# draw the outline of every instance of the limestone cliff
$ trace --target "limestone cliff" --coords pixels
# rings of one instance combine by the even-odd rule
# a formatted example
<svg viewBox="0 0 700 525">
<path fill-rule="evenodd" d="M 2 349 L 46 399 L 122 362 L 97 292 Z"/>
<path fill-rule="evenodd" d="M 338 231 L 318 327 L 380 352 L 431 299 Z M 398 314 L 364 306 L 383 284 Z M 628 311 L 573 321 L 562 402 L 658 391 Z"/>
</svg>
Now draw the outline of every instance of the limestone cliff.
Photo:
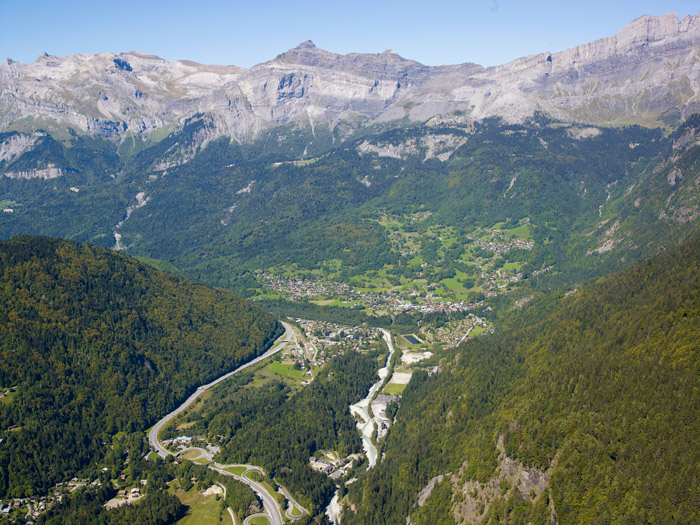
<svg viewBox="0 0 700 525">
<path fill-rule="evenodd" d="M 233 66 L 210 66 L 187 61 L 168 62 L 158 57 L 137 52 L 59 57 L 44 54 L 30 65 L 7 60 L 0 65 L 0 131 L 16 130 L 27 133 L 43 128 L 55 134 L 68 129 L 121 141 L 137 137 L 146 142 L 156 141 L 196 113 L 210 114 L 213 134 L 243 141 L 268 128 L 287 123 L 308 126 L 324 125 L 332 128 L 341 121 L 356 127 L 366 124 L 408 118 L 417 122 L 459 111 L 472 120 L 495 116 L 518 122 L 540 111 L 557 118 L 601 124 L 638 123 L 645 124 L 674 123 L 700 108 L 700 16 L 678 17 L 672 14 L 659 17 L 642 16 L 612 36 L 554 54 L 548 52 L 525 57 L 501 66 L 486 68 L 475 64 L 429 67 L 392 53 L 339 55 L 316 48 L 310 40 L 270 61 L 247 70 Z"/>
</svg>

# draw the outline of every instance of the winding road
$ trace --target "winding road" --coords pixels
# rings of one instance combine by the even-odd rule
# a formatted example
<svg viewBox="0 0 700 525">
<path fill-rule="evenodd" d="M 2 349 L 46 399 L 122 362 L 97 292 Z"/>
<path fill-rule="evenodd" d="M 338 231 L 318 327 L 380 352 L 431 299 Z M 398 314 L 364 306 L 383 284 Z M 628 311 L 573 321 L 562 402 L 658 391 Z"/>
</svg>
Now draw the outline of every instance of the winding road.
<svg viewBox="0 0 700 525">
<path fill-rule="evenodd" d="M 304 516 L 308 514 L 308 511 L 298 503 L 284 487 L 280 486 L 278 491 L 284 496 L 285 496 L 289 503 L 289 505 L 285 513 L 288 518 L 292 520 L 297 520 Z M 292 511 L 294 506 L 301 512 L 301 516 L 294 516 Z"/>
<path fill-rule="evenodd" d="M 220 474 L 231 477 L 247 485 L 261 498 L 266 514 L 272 525 L 283 525 L 284 521 L 279 507 L 276 501 L 270 493 L 260 484 L 246 477 L 237 475 L 225 470 L 215 463 L 211 463 L 209 468 Z"/>
<path fill-rule="evenodd" d="M 174 418 L 186 409 L 200 396 L 205 392 L 230 377 L 256 364 L 279 351 L 289 343 L 295 340 L 293 329 L 289 324 L 281 321 L 286 331 L 268 351 L 247 363 L 209 383 L 201 386 L 181 405 L 156 423 L 149 432 L 148 437 L 150 445 L 162 458 L 172 454 L 163 447 L 158 438 L 160 431 Z M 238 476 L 223 469 L 226 466 L 215 463 L 211 463 L 209 468 L 223 475 L 229 476 L 250 486 L 263 501 L 263 505 L 272 525 L 283 525 L 283 518 L 280 510 L 275 500 L 262 485 L 243 476 Z"/>
</svg>

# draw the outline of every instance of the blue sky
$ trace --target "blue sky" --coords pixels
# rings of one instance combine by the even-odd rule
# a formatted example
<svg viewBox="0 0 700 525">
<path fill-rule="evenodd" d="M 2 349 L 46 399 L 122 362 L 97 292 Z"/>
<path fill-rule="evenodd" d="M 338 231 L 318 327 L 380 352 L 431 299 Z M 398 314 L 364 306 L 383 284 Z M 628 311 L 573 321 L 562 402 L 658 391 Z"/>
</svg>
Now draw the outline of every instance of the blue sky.
<svg viewBox="0 0 700 525">
<path fill-rule="evenodd" d="M 308 39 L 321 48 L 338 53 L 363 52 L 377 53 L 391 48 L 403 56 L 430 65 L 475 62 L 484 65 L 497 65 L 525 55 L 547 51 L 554 52 L 612 34 L 642 14 L 656 15 L 673 12 L 683 16 L 700 12 L 698 1 L 594 0 L 574 3 L 544 0 L 494 0 L 366 1 L 309 0 L 256 2 L 251 1 L 175 0 L 122 0 L 117 2 L 46 0 L 0 0 L 0 60 L 6 57 L 28 63 L 44 52 L 57 55 L 138 50 L 158 55 L 168 60 L 187 59 L 210 64 L 229 64 L 247 67 L 266 61 Z"/>
</svg>

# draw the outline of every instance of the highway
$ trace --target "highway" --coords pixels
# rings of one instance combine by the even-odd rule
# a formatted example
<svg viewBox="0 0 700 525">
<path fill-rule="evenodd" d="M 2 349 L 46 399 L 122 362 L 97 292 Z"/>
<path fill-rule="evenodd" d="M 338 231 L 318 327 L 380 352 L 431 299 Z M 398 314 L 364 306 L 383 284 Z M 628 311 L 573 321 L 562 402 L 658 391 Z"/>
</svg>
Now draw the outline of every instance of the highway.
<svg viewBox="0 0 700 525">
<path fill-rule="evenodd" d="M 263 360 L 281 350 L 288 342 L 292 341 L 293 335 L 292 327 L 283 321 L 282 323 L 285 328 L 285 334 L 278 339 L 275 345 L 263 354 L 247 363 L 209 383 L 201 386 L 182 404 L 155 424 L 151 429 L 148 436 L 150 446 L 163 458 L 170 454 L 160 443 L 158 439 L 158 435 L 163 428 L 175 417 L 182 412 L 194 402 L 201 394 L 237 373 Z"/>
<path fill-rule="evenodd" d="M 201 386 L 177 408 L 157 422 L 151 429 L 148 436 L 150 446 L 163 458 L 172 454 L 163 447 L 158 438 L 160 431 L 174 418 L 190 406 L 203 393 L 232 376 L 256 364 L 279 351 L 295 339 L 292 327 L 285 322 L 281 322 L 285 328 L 285 332 L 268 351 L 247 363 L 209 383 Z M 258 495 L 262 499 L 264 507 L 269 516 L 272 525 L 283 525 L 283 520 L 281 512 L 275 500 L 263 486 L 245 477 L 240 477 L 222 469 L 220 465 L 213 463 L 208 467 L 226 476 L 230 476 L 250 486 Z"/>
</svg>

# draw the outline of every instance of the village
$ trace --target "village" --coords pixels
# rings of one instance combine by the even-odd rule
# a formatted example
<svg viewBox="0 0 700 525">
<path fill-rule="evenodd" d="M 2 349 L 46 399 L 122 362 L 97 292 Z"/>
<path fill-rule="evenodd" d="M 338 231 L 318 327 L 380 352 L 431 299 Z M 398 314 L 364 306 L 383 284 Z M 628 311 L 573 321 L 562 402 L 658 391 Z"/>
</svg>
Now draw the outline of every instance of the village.
<svg viewBox="0 0 700 525">
<path fill-rule="evenodd" d="M 377 329 L 366 327 L 351 327 L 325 321 L 309 320 L 295 318 L 294 320 L 303 332 L 303 336 L 297 346 L 285 351 L 282 358 L 289 357 L 298 359 L 303 371 L 307 365 L 306 360 L 310 366 L 317 367 L 322 366 L 326 360 L 336 355 L 341 355 L 347 351 L 357 351 L 362 352 L 368 350 L 371 344 L 381 339 L 381 332 Z"/>
<path fill-rule="evenodd" d="M 448 321 L 445 325 L 438 327 L 433 327 L 429 325 L 424 325 L 419 328 L 419 333 L 424 340 L 429 344 L 439 344 L 445 348 L 452 348 L 457 346 L 469 335 L 475 336 L 487 332 L 493 332 L 493 328 L 491 324 L 485 320 L 473 314 L 469 314 L 466 318 L 453 321 Z"/>
<path fill-rule="evenodd" d="M 262 272 L 259 277 L 267 291 L 279 293 L 291 301 L 310 300 L 322 305 L 337 303 L 343 306 L 358 306 L 370 311 L 394 314 L 417 312 L 426 313 L 466 311 L 482 305 L 484 301 L 446 301 L 436 294 L 429 292 L 422 294 L 414 289 L 394 289 L 381 293 L 357 290 L 344 283 L 340 283 L 320 278 L 312 279 L 295 279 Z M 493 278 L 498 278 L 500 274 L 494 274 Z M 484 273 L 485 279 L 490 277 Z"/>
<path fill-rule="evenodd" d="M 400 271 L 390 265 L 380 270 L 370 270 L 362 274 L 341 278 L 343 272 L 337 272 L 339 262 L 322 264 L 325 270 L 301 271 L 293 265 L 256 271 L 256 278 L 263 288 L 262 296 L 281 298 L 296 302 L 308 301 L 323 306 L 360 308 L 370 315 L 394 315 L 406 313 L 466 312 L 483 305 L 484 300 L 506 292 L 524 279 L 522 268 L 525 264 L 525 252 L 533 250 L 535 243 L 530 238 L 530 220 L 522 219 L 514 229 L 480 228 L 460 236 L 452 229 L 432 226 L 422 233 L 417 233 L 414 222 L 426 219 L 425 213 L 414 217 L 385 216 L 378 222 L 387 229 L 393 251 L 400 255 Z M 431 256 L 427 258 L 425 246 L 430 246 Z"/>
</svg>

